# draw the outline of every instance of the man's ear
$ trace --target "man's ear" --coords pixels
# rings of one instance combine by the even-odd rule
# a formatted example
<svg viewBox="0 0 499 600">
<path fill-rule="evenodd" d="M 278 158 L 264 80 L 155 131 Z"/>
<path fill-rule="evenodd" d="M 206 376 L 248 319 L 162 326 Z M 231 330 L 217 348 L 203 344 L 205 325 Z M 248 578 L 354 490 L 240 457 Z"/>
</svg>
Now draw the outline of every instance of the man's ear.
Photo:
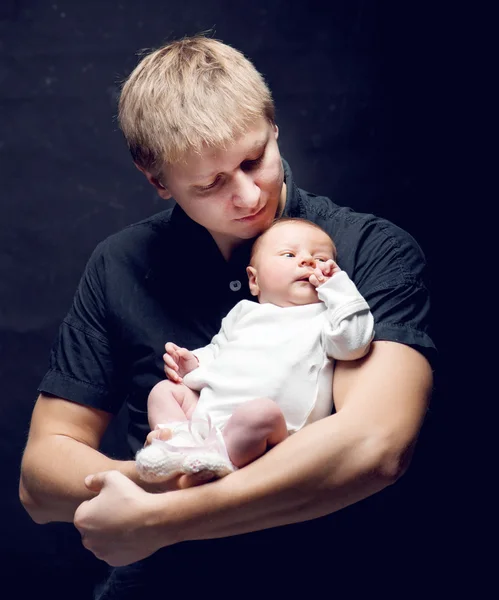
<svg viewBox="0 0 499 600">
<path fill-rule="evenodd" d="M 279 134 L 279 129 L 277 125 L 277 124 L 274 123 L 275 140 L 276 139 L 277 141 Z"/>
<path fill-rule="evenodd" d="M 257 272 L 254 267 L 248 266 L 246 270 L 248 276 L 250 292 L 253 296 L 258 296 L 260 292 L 259 287 L 257 281 Z"/>
<path fill-rule="evenodd" d="M 171 199 L 172 195 L 166 186 L 164 186 L 158 178 L 153 176 L 151 173 L 136 163 L 134 163 L 137 169 L 144 174 L 147 179 L 151 185 L 155 188 L 157 192 L 160 197 L 166 200 Z"/>
</svg>

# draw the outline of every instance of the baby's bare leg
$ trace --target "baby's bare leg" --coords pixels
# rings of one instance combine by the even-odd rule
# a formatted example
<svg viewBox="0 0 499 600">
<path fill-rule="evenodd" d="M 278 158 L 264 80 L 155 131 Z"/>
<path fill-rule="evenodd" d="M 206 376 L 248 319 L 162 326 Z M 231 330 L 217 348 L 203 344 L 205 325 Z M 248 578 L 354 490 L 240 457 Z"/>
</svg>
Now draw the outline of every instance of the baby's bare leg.
<svg viewBox="0 0 499 600">
<path fill-rule="evenodd" d="M 285 419 L 278 405 L 273 401 L 267 398 L 259 398 L 245 403 L 234 411 L 222 432 L 230 459 L 235 466 L 240 468 L 248 464 L 265 453 L 269 449 L 284 440 L 288 435 Z"/>
<path fill-rule="evenodd" d="M 152 431 L 158 426 L 156 425 L 174 421 L 182 421 L 190 419 L 198 401 L 199 394 L 181 383 L 174 383 L 169 380 L 163 380 L 154 386 L 148 397 L 148 421 Z"/>
</svg>

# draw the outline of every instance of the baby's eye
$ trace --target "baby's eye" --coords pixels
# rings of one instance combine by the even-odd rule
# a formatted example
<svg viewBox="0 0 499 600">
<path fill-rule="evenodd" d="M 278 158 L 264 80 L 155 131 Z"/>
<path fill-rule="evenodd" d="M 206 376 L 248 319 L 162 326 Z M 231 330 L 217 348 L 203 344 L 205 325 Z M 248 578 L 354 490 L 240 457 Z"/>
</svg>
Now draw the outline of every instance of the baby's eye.
<svg viewBox="0 0 499 600">
<path fill-rule="evenodd" d="M 283 256 L 288 257 L 294 257 L 295 255 L 295 254 L 291 252 L 287 252 L 283 254 Z"/>
<path fill-rule="evenodd" d="M 319 257 L 315 259 L 322 262 L 327 262 L 326 259 Z"/>
</svg>

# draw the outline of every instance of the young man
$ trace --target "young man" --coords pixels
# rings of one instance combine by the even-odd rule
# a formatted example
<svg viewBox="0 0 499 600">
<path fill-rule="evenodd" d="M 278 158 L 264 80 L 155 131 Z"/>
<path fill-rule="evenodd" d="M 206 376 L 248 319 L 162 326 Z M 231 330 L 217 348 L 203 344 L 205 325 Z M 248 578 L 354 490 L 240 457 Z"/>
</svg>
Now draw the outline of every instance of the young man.
<svg viewBox="0 0 499 600">
<path fill-rule="evenodd" d="M 321 517 L 362 500 L 396 481 L 407 469 L 428 404 L 432 383 L 431 357 L 435 346 L 428 335 L 429 298 L 422 281 L 425 260 L 413 237 L 385 220 L 357 213 L 297 188 L 288 164 L 280 156 L 271 95 L 259 73 L 239 52 L 215 40 L 198 37 L 171 43 L 142 59 L 124 85 L 120 101 L 120 123 L 135 163 L 163 199 L 175 198 L 176 206 L 107 238 L 93 252 L 51 355 L 49 370 L 41 383 L 21 468 L 20 498 L 35 522 L 74 521 L 87 548 L 111 565 L 128 565 L 157 553 L 153 557 L 113 573 L 102 598 L 125 598 L 125 586 L 150 592 L 165 584 L 164 565 L 176 569 L 202 545 L 204 558 L 222 564 L 247 538 L 215 542 L 207 555 L 203 543 L 182 544 L 178 542 L 230 537 Z M 114 461 L 97 451 L 106 428 L 125 400 L 130 412 L 129 436 L 131 456 L 142 447 L 148 432 L 146 403 L 149 391 L 164 377 L 161 358 L 166 340 L 191 349 L 205 345 L 218 330 L 222 318 L 243 298 L 251 299 L 245 276 L 252 240 L 279 215 L 305 218 L 323 227 L 336 243 L 339 262 L 372 308 L 376 332 L 370 353 L 359 361 L 336 363 L 333 390 L 335 413 L 299 431 L 253 463 L 219 481 L 197 487 L 186 475 L 169 483 L 169 493 L 141 489 L 133 461 Z M 277 529 L 272 548 L 285 549 Z"/>
</svg>

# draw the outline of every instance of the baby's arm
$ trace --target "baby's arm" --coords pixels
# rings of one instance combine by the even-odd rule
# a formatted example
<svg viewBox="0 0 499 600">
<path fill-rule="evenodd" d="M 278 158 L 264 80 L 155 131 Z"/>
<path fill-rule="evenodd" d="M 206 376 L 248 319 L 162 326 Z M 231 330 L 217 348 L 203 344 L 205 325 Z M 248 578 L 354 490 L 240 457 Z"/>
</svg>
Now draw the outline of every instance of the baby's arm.
<svg viewBox="0 0 499 600">
<path fill-rule="evenodd" d="M 170 342 L 165 345 L 166 352 L 163 356 L 165 374 L 170 380 L 176 383 L 182 383 L 183 377 L 201 365 L 205 366 L 217 357 L 222 347 L 227 343 L 229 335 L 233 325 L 237 318 L 240 311 L 241 303 L 238 303 L 227 315 L 222 321 L 221 328 L 219 332 L 213 337 L 211 343 L 203 347 L 190 351 L 185 348 L 181 348 Z"/>
<path fill-rule="evenodd" d="M 175 383 L 182 383 L 183 377 L 198 367 L 199 363 L 198 359 L 194 353 L 185 348 L 178 346 L 171 342 L 168 342 L 165 346 L 166 353 L 163 356 L 165 373 L 169 380 Z"/>
<path fill-rule="evenodd" d="M 340 360 L 355 360 L 361 358 L 368 352 L 374 333 L 374 320 L 367 303 L 345 271 L 338 270 L 331 278 L 317 288 L 318 295 L 327 307 L 325 324 L 322 334 L 323 343 L 328 357 Z"/>
</svg>

